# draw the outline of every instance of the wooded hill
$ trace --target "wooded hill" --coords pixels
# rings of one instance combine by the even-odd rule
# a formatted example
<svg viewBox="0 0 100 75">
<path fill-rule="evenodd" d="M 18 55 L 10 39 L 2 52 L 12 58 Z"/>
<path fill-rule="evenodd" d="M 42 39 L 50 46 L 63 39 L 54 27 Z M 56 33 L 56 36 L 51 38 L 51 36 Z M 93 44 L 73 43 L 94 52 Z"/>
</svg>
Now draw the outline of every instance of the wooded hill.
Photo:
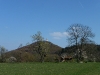
<svg viewBox="0 0 100 75">
<path fill-rule="evenodd" d="M 13 57 L 15 57 L 16 58 L 18 62 L 28 62 L 39 61 L 40 60 L 40 56 L 39 55 L 34 48 L 35 48 L 37 42 L 31 44 L 30 45 L 24 46 L 20 48 L 10 51 L 6 53 L 6 58 Z M 44 42 L 49 43 L 49 49 L 46 56 L 44 61 L 54 61 L 55 58 L 59 57 L 59 54 L 62 50 L 63 49 L 59 46 L 47 41 Z"/>
</svg>

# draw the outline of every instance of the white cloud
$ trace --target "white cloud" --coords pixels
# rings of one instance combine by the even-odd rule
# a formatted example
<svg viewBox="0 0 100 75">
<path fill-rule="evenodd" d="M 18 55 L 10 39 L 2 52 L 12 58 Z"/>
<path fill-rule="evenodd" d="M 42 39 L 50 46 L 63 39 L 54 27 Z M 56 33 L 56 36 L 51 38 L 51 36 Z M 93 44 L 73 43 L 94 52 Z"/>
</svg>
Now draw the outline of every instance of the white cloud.
<svg viewBox="0 0 100 75">
<path fill-rule="evenodd" d="M 52 36 L 53 36 L 54 39 L 62 39 L 60 38 L 68 37 L 70 35 L 66 32 L 54 32 L 49 34 Z"/>
<path fill-rule="evenodd" d="M 68 32 L 63 32 L 63 35 L 69 37 L 69 36 Z"/>
</svg>

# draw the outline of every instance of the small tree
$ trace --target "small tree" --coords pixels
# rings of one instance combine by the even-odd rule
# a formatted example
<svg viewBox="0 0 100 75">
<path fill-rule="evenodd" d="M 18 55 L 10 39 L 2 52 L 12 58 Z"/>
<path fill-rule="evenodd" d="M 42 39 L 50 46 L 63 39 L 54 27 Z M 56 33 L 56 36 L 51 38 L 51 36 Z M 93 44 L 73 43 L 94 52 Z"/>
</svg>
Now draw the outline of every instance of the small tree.
<svg viewBox="0 0 100 75">
<path fill-rule="evenodd" d="M 44 59 L 49 49 L 49 45 L 48 47 L 49 43 L 43 40 L 45 39 L 41 36 L 41 32 L 39 31 L 38 30 L 37 34 L 36 34 L 32 36 L 34 42 L 35 41 L 36 42 L 36 46 L 34 48 L 36 51 L 40 56 L 40 61 L 43 62 L 44 62 Z"/>
<path fill-rule="evenodd" d="M 6 58 L 5 60 L 5 54 L 7 51 L 4 47 L 0 47 L 0 60 L 1 62 L 5 62 Z"/>
<path fill-rule="evenodd" d="M 70 26 L 67 31 L 69 34 L 68 41 L 70 45 L 75 45 L 76 47 L 77 61 L 78 63 L 82 58 L 82 51 L 84 50 L 83 47 L 85 45 L 88 43 L 92 43 L 91 42 L 90 38 L 94 37 L 94 35 L 91 30 L 88 26 L 84 26 L 80 24 L 74 24 Z"/>
<path fill-rule="evenodd" d="M 18 48 L 24 47 L 23 46 L 21 43 Z"/>
</svg>

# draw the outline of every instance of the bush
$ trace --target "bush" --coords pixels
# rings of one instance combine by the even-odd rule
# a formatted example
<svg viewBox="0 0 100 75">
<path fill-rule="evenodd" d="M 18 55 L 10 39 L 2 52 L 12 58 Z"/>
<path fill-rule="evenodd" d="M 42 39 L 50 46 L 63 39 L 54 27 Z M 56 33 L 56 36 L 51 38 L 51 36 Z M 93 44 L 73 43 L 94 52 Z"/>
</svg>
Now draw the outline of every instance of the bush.
<svg viewBox="0 0 100 75">
<path fill-rule="evenodd" d="M 33 62 L 34 60 L 34 59 L 33 55 L 27 52 L 25 54 L 24 52 L 21 56 L 21 62 Z"/>
<path fill-rule="evenodd" d="M 13 57 L 8 58 L 6 61 L 6 62 L 11 63 L 13 63 L 17 61 L 17 59 L 16 58 L 12 56 Z"/>
<path fill-rule="evenodd" d="M 58 55 L 54 54 L 52 55 L 47 55 L 47 57 L 45 57 L 45 62 L 59 62 L 60 60 Z"/>
</svg>

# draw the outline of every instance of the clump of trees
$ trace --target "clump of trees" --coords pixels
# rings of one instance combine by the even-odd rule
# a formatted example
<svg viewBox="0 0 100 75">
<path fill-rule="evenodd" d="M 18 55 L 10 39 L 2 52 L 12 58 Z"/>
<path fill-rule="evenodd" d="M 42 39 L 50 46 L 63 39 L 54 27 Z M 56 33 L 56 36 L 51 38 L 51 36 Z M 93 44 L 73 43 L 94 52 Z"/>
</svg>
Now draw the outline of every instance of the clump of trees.
<svg viewBox="0 0 100 75">
<path fill-rule="evenodd" d="M 77 62 L 84 60 L 83 59 L 82 55 L 84 50 L 85 50 L 84 46 L 85 48 L 87 44 L 95 43 L 90 39 L 93 38 L 95 36 L 92 32 L 90 28 L 87 26 L 86 26 L 79 24 L 74 24 L 70 26 L 67 30 L 68 34 L 69 34 L 68 41 L 69 45 L 71 46 L 75 45 L 76 47 L 75 52 L 76 50 L 76 54 Z"/>
</svg>

